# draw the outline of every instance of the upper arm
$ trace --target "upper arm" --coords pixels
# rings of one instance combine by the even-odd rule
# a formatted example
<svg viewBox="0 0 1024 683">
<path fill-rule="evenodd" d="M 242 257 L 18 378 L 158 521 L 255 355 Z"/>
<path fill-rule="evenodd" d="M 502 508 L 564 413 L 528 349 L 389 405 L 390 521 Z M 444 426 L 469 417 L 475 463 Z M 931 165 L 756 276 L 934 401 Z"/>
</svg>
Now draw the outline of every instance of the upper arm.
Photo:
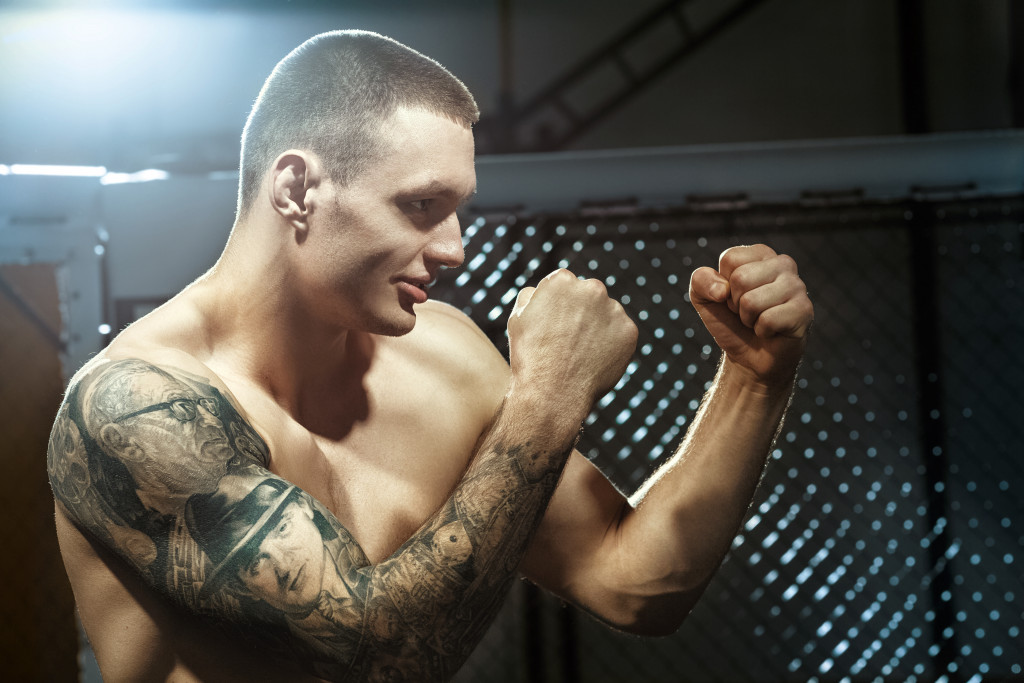
<svg viewBox="0 0 1024 683">
<path fill-rule="evenodd" d="M 229 398 L 227 389 L 200 366 L 186 370 L 136 359 L 99 363 L 72 384 L 54 423 L 46 466 L 55 498 L 74 523 L 132 566 L 150 588 L 188 611 L 213 615 L 271 641 L 309 648 L 309 658 L 336 661 L 353 655 L 361 626 L 357 615 L 365 581 L 360 570 L 369 564 L 358 545 L 323 505 L 265 468 L 270 458 L 267 446 Z M 339 619 L 343 635 L 346 617 L 354 640 L 327 643 L 303 637 L 300 615 L 307 615 L 326 588 L 353 608 Z"/>
<path fill-rule="evenodd" d="M 629 508 L 626 498 L 611 483 L 597 467 L 575 450 L 567 463 L 540 527 L 520 568 L 525 576 L 539 585 L 605 619 L 613 622 L 614 595 L 621 586 L 621 565 L 617 553 L 619 525 Z"/>
</svg>

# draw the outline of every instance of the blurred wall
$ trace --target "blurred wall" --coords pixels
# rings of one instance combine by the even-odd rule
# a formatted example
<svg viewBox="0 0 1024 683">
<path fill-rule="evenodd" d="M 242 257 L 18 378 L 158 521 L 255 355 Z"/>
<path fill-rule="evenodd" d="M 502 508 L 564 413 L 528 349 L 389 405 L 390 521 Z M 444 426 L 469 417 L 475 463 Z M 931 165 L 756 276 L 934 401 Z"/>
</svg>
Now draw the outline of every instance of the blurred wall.
<svg viewBox="0 0 1024 683">
<path fill-rule="evenodd" d="M 0 9 L 0 163 L 98 163 L 123 172 L 147 167 L 213 170 L 235 169 L 239 134 L 251 102 L 275 62 L 305 38 L 327 29 L 359 27 L 386 33 L 434 57 L 463 79 L 476 95 L 485 116 L 496 111 L 502 79 L 501 28 L 507 26 L 511 39 L 506 73 L 512 101 L 522 103 L 662 1 L 568 0 L 461 0 L 312 2 L 163 0 L 146 4 L 124 0 L 91 5 L 46 0 L 13 2 Z M 896 0 L 766 0 L 572 144 L 576 149 L 886 135 L 904 133 L 900 42 Z M 1009 0 L 978 2 L 933 0 L 922 4 L 927 104 L 934 131 L 993 129 L 1010 126 L 1009 66 L 1011 47 Z M 738 0 L 693 0 L 681 7 L 695 26 L 730 9 Z M 673 37 L 655 35 L 645 42 L 649 47 Z"/>
</svg>

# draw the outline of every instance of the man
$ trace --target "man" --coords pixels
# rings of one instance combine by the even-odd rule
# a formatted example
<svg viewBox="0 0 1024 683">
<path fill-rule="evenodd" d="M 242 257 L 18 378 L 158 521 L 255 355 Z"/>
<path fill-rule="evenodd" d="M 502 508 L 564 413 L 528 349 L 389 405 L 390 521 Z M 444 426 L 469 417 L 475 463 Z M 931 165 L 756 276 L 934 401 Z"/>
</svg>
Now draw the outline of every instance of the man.
<svg viewBox="0 0 1024 683">
<path fill-rule="evenodd" d="M 433 61 L 378 34 L 338 31 L 309 40 L 278 64 L 261 92 L 244 131 L 238 216 L 223 256 L 209 272 L 161 308 L 133 325 L 76 375 L 57 418 L 48 456 L 61 547 L 83 622 L 107 680 L 294 680 L 307 674 L 337 680 L 442 680 L 452 676 L 492 621 L 517 571 L 614 626 L 639 633 L 665 634 L 677 628 L 717 568 L 746 510 L 789 399 L 813 310 L 792 261 L 763 246 L 735 248 L 724 253 L 718 270 L 700 268 L 691 276 L 691 299 L 725 355 L 717 379 L 677 455 L 629 502 L 572 447 L 593 402 L 618 381 L 633 351 L 637 329 L 600 283 L 560 270 L 520 293 L 509 319 L 509 365 L 465 315 L 427 299 L 438 269 L 459 266 L 464 258 L 456 210 L 475 190 L 472 130 L 478 111 L 466 87 Z"/>
</svg>

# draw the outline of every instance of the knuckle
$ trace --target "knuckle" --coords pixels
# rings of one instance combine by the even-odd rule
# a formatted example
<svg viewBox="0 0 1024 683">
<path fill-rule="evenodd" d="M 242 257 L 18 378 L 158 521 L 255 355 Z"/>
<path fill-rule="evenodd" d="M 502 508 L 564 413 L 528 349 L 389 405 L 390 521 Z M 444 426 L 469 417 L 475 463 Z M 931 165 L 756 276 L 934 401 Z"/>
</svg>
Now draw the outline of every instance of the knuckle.
<svg viewBox="0 0 1024 683">
<path fill-rule="evenodd" d="M 553 271 L 543 279 L 554 283 L 572 280 L 576 280 L 575 275 L 568 270 L 563 268 Z"/>
<path fill-rule="evenodd" d="M 774 308 L 763 311 L 756 319 L 756 329 L 760 332 L 762 331 L 775 330 L 779 323 L 779 311 Z"/>
<path fill-rule="evenodd" d="M 753 278 L 753 272 L 749 269 L 739 266 L 731 273 L 729 280 L 731 287 L 744 291 L 750 288 Z"/>
<path fill-rule="evenodd" d="M 798 271 L 798 267 L 796 262 L 792 257 L 787 254 L 778 254 L 773 258 L 780 266 L 783 271 L 791 273 L 795 275 Z"/>
<path fill-rule="evenodd" d="M 741 317 L 745 319 L 752 319 L 758 315 L 759 311 L 752 297 L 748 295 L 743 295 L 738 302 L 738 311 Z"/>
<path fill-rule="evenodd" d="M 806 286 L 800 277 L 793 272 L 785 272 L 778 277 L 776 281 L 781 283 L 785 286 L 785 290 L 792 295 L 798 296 L 803 295 L 806 291 Z"/>
<path fill-rule="evenodd" d="M 812 321 L 814 318 L 814 306 L 810 299 L 805 297 L 803 301 L 801 312 L 803 318 L 808 321 Z"/>
<path fill-rule="evenodd" d="M 743 247 L 730 247 L 722 252 L 719 257 L 719 263 L 723 266 L 735 266 L 739 264 L 741 258 L 739 250 Z"/>
<path fill-rule="evenodd" d="M 639 329 L 635 322 L 626 317 L 623 327 L 624 327 L 623 333 L 629 344 L 635 346 L 637 340 L 639 336 Z"/>
</svg>

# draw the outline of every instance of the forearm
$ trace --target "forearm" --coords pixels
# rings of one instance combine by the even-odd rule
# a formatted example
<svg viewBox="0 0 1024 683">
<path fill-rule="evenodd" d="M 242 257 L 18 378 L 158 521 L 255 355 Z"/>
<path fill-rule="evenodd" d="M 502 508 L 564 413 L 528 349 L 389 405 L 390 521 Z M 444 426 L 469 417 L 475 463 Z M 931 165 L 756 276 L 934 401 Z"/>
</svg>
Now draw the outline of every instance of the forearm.
<svg viewBox="0 0 1024 683">
<path fill-rule="evenodd" d="M 749 380 L 742 369 L 724 361 L 680 448 L 669 461 L 652 476 L 631 499 L 632 508 L 627 511 L 617 531 L 617 552 L 631 563 L 638 576 L 648 577 L 643 590 L 677 595 L 686 605 L 692 605 L 728 550 L 752 498 L 792 394 L 792 379 L 767 387 Z"/>
<path fill-rule="evenodd" d="M 543 409 L 544 403 L 526 392 L 512 391 L 507 397 L 482 442 L 467 473 L 440 510 L 390 558 L 374 568 L 373 596 L 367 607 L 395 611 L 402 628 L 387 636 L 408 641 L 407 648 L 422 662 L 435 662 L 437 669 L 419 672 L 433 679 L 451 676 L 476 644 L 500 608 L 523 554 L 543 515 L 576 438 L 586 407 L 573 411 Z M 373 646 L 361 653 L 360 659 L 374 659 Z M 395 623 L 395 619 L 369 615 L 381 623 Z"/>
</svg>

